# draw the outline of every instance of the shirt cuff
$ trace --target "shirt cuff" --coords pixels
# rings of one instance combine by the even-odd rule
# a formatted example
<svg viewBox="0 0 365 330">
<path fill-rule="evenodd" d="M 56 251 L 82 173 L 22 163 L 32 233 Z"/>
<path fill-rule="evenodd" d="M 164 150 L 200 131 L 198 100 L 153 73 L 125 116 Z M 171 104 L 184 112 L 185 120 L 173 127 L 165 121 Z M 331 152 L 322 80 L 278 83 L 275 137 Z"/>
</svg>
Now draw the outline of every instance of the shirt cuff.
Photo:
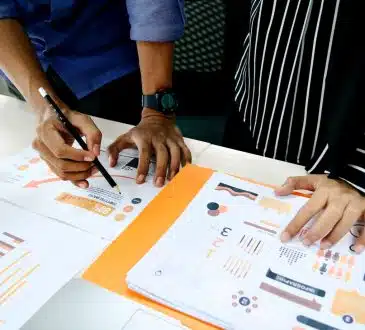
<svg viewBox="0 0 365 330">
<path fill-rule="evenodd" d="M 363 193 L 365 193 L 365 169 L 359 166 L 353 164 L 349 164 L 343 171 L 340 175 L 339 178 L 346 182 L 359 191 Z"/>
<path fill-rule="evenodd" d="M 136 25 L 131 28 L 131 33 L 130 35 L 132 40 L 136 41 L 159 42 L 170 42 L 175 41 L 181 38 L 184 32 L 184 27 L 183 22 L 181 25 L 167 26 L 154 27 L 148 26 Z"/>
<path fill-rule="evenodd" d="M 175 41 L 182 37 L 184 30 L 185 19 L 184 12 L 184 0 L 126 0 L 131 29 L 130 34 L 131 39 L 135 41 L 162 42 L 170 42 Z"/>
</svg>

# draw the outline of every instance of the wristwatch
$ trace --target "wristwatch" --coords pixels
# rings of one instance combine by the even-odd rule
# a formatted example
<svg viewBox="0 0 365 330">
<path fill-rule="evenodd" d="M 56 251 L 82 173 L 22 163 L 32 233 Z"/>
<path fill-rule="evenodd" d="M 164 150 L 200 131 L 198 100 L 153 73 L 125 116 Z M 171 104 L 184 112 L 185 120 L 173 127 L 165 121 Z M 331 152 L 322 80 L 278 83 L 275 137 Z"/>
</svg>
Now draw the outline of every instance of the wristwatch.
<svg viewBox="0 0 365 330">
<path fill-rule="evenodd" d="M 157 111 L 165 115 L 171 115 L 175 114 L 178 108 L 178 102 L 177 97 L 175 93 L 172 89 L 165 89 L 157 91 L 154 95 L 142 95 L 142 108 L 149 108 Z"/>
</svg>

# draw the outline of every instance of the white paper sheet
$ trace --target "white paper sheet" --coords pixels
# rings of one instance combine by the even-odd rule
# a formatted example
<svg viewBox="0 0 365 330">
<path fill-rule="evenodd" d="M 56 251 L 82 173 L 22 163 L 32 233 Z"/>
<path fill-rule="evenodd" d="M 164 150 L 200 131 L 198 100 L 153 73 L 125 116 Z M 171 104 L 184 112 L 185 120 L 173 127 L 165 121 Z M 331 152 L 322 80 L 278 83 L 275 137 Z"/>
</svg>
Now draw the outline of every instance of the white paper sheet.
<svg viewBox="0 0 365 330">
<path fill-rule="evenodd" d="M 9 204 L 0 201 L 1 218 L 0 223 L 0 330 L 12 330 L 17 329 L 25 323 L 45 302 L 77 273 L 83 269 L 99 255 L 107 245 L 106 241 L 79 230 L 31 213 Z"/>
<path fill-rule="evenodd" d="M 308 229 L 309 223 L 291 243 L 284 245 L 278 239 L 281 232 L 307 199 L 296 196 L 277 198 L 271 189 L 253 184 L 223 174 L 215 173 L 171 228 L 150 251 L 128 274 L 127 281 L 130 288 L 153 299 L 206 321 L 228 329 L 316 329 L 323 330 L 346 329 L 365 329 L 365 256 L 352 253 L 354 238 L 365 224 L 355 225 L 344 239 L 330 250 L 320 252 L 318 244 L 306 249 L 298 240 Z"/>
<path fill-rule="evenodd" d="M 138 152 L 132 149 L 123 151 L 120 155 L 117 166 L 109 169 L 106 151 L 103 149 L 99 159 L 120 186 L 123 195 L 117 194 L 109 185 L 105 179 L 98 173 L 93 177 L 89 179 L 90 187 L 86 190 L 76 187 L 69 182 L 62 181 L 51 172 L 46 164 L 40 160 L 36 152 L 29 148 L 21 153 L 2 162 L 0 166 L 0 197 L 10 202 L 42 215 L 59 220 L 102 237 L 112 240 L 124 230 L 154 197 L 158 194 L 159 190 L 152 183 L 155 164 L 151 164 L 150 173 L 145 184 L 138 186 L 135 182 L 138 160 Z"/>
<path fill-rule="evenodd" d="M 183 330 L 189 329 L 181 325 L 179 321 L 167 315 L 157 311 L 86 281 L 81 279 L 73 279 L 44 305 L 22 328 L 22 330 L 120 330 L 143 329 L 154 330 Z"/>
</svg>

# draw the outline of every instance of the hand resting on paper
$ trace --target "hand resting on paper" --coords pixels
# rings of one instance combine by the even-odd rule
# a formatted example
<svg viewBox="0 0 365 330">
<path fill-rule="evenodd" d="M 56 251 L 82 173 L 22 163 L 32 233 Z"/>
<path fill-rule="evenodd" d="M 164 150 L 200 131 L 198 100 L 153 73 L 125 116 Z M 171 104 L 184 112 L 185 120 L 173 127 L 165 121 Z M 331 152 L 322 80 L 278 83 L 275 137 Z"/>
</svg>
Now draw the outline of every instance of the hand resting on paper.
<svg viewBox="0 0 365 330">
<path fill-rule="evenodd" d="M 100 153 L 102 134 L 89 116 L 71 110 L 61 103 L 60 106 L 69 121 L 80 131 L 81 135 L 86 137 L 86 141 L 90 151 L 86 151 L 72 147 L 74 140 L 53 112 L 49 111 L 44 112 L 40 117 L 37 135 L 33 142 L 33 148 L 39 152 L 40 156 L 48 165 L 53 172 L 63 180 L 71 181 L 81 188 L 87 188 L 89 184 L 87 179 L 98 171 L 92 162 Z M 137 174 L 137 183 L 143 183 L 147 175 L 151 157 L 154 151 L 157 161 L 156 172 L 154 180 L 156 186 L 160 187 L 164 185 L 167 171 L 170 180 L 178 173 L 181 164 L 191 163 L 191 153 L 186 145 L 180 132 L 176 126 L 174 119 L 166 117 L 144 109 L 141 122 L 127 133 L 120 136 L 108 149 L 110 162 L 110 166 L 114 167 L 117 162 L 119 152 L 126 148 L 135 147 L 139 148 L 140 158 Z"/>
<path fill-rule="evenodd" d="M 170 180 L 177 174 L 180 168 L 180 164 L 184 165 L 191 162 L 191 154 L 183 139 L 182 134 L 176 126 L 174 118 L 169 118 L 150 109 L 145 108 L 142 113 L 142 119 L 138 125 L 119 137 L 108 149 L 109 153 L 110 166 L 115 166 L 117 162 L 119 152 L 124 149 L 133 147 L 137 147 L 140 155 L 139 164 L 137 172 L 137 183 L 144 183 L 148 171 L 151 157 L 154 151 L 156 156 L 157 166 L 154 180 L 156 187 L 163 187 L 167 173 Z"/>
<path fill-rule="evenodd" d="M 39 119 L 39 124 L 37 128 L 37 135 L 33 142 L 33 148 L 39 152 L 40 156 L 48 165 L 53 172 L 63 180 L 69 180 L 81 188 L 88 188 L 88 183 L 87 179 L 98 171 L 92 162 L 100 153 L 100 149 L 102 134 L 89 116 L 71 110 L 64 106 L 60 107 L 70 122 L 80 131 L 81 135 L 86 137 L 87 144 L 90 151 L 78 149 L 72 147 L 74 140 L 51 110 L 44 112 Z"/>
<path fill-rule="evenodd" d="M 296 235 L 305 224 L 313 217 L 317 215 L 317 219 L 314 224 L 304 237 L 302 241 L 305 246 L 309 246 L 321 239 L 321 249 L 328 249 L 348 233 L 352 226 L 356 221 L 365 221 L 365 197 L 361 195 L 358 191 L 344 181 L 328 179 L 326 175 L 309 175 L 305 176 L 288 178 L 284 185 L 276 190 L 276 194 L 280 196 L 290 195 L 294 190 L 306 190 L 313 191 L 313 195 L 310 199 L 302 208 L 282 233 L 281 238 L 282 242 L 287 242 Z M 357 240 L 354 248 L 357 253 L 362 253 L 365 249 L 365 230 L 364 230 Z"/>
</svg>

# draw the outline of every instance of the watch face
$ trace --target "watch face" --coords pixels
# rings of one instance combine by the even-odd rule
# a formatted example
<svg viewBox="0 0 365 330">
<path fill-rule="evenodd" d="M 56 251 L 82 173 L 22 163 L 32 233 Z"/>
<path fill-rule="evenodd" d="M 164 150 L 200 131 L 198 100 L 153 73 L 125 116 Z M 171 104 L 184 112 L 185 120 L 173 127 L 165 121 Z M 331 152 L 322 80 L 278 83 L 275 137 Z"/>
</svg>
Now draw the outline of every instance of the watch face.
<svg viewBox="0 0 365 330">
<path fill-rule="evenodd" d="M 161 105 L 163 109 L 168 111 L 172 111 L 176 110 L 177 106 L 177 103 L 175 95 L 171 93 L 167 93 L 161 96 Z"/>
</svg>

